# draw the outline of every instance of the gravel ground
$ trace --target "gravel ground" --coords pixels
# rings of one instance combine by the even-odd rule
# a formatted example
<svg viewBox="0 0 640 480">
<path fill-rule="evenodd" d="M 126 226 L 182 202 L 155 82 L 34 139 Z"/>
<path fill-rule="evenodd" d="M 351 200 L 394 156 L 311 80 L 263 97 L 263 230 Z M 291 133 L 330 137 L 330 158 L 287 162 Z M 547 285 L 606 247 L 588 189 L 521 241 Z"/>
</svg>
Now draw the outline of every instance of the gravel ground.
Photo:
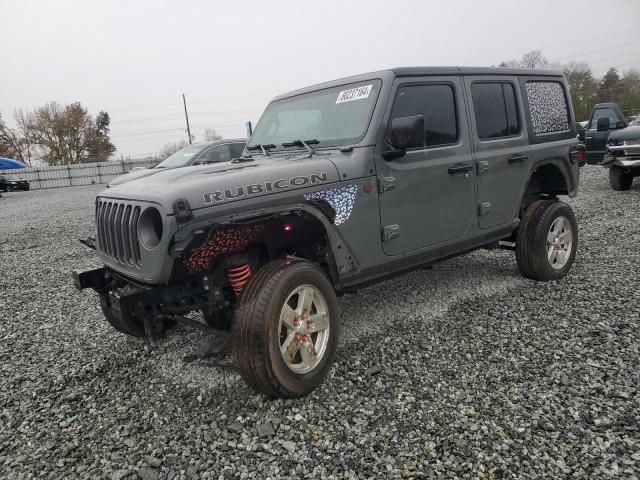
<svg viewBox="0 0 640 480">
<path fill-rule="evenodd" d="M 344 328 L 337 363 L 323 386 L 304 399 L 271 402 L 247 389 L 233 370 L 201 362 L 186 364 L 183 359 L 203 337 L 185 328 L 174 329 L 157 349 L 150 350 L 143 341 L 116 334 L 102 319 L 95 293 L 74 291 L 69 272 L 99 265 L 90 251 L 75 239 L 92 231 L 93 202 L 98 186 L 4 194 L 0 205 L 0 478 L 110 478 L 114 479 L 243 478 L 291 478 L 508 477 L 640 478 L 640 221 L 640 183 L 628 192 L 612 192 L 604 168 L 586 167 L 583 172 L 580 197 L 571 201 L 581 226 L 578 258 L 570 275 L 560 282 L 538 283 L 520 278 L 512 252 L 481 251 L 443 263 L 428 271 L 418 271 L 340 299 Z"/>
</svg>

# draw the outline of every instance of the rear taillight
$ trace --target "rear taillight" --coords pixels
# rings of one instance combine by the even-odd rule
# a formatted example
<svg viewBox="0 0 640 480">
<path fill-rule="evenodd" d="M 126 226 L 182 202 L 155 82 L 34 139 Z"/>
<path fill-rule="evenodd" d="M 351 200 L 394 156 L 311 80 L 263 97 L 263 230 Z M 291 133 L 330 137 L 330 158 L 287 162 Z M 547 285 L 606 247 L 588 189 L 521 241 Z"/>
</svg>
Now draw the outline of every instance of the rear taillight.
<svg viewBox="0 0 640 480">
<path fill-rule="evenodd" d="M 570 150 L 570 156 L 573 163 L 577 163 L 579 167 L 583 167 L 586 163 L 585 148 L 585 144 L 580 143 L 572 146 Z"/>
</svg>

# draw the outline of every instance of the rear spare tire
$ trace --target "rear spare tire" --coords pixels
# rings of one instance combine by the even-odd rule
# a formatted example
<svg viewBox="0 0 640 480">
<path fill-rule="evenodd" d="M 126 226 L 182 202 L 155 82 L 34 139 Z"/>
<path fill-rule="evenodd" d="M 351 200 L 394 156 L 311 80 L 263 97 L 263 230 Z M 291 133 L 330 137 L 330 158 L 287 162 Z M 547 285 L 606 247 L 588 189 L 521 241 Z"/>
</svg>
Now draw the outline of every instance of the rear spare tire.
<svg viewBox="0 0 640 480">
<path fill-rule="evenodd" d="M 278 259 L 261 268 L 250 280 L 241 295 L 232 327 L 231 347 L 234 360 L 243 379 L 255 390 L 273 398 L 297 397 L 307 394 L 316 388 L 325 378 L 335 357 L 340 327 L 338 307 L 333 286 L 323 271 L 312 263 L 298 260 Z"/>
</svg>

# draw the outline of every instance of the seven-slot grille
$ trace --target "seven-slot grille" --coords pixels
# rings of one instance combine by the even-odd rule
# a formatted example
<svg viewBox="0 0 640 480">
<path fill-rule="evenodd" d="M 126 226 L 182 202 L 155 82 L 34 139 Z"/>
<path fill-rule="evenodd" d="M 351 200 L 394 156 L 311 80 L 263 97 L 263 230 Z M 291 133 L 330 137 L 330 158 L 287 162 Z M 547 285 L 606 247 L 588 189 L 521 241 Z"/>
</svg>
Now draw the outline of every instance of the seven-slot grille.
<svg viewBox="0 0 640 480">
<path fill-rule="evenodd" d="M 141 258 L 137 227 L 142 207 L 121 202 L 110 200 L 98 200 L 96 208 L 97 247 L 102 253 L 124 265 L 141 268 Z"/>
</svg>

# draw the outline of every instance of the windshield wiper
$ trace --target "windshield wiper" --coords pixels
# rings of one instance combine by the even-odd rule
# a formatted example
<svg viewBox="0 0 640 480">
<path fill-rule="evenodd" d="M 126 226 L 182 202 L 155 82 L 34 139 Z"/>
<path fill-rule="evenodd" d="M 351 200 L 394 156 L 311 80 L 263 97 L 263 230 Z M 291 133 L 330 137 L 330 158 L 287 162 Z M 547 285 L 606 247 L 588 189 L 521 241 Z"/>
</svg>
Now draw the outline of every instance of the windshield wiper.
<svg viewBox="0 0 640 480">
<path fill-rule="evenodd" d="M 260 149 L 265 156 L 269 156 L 269 154 L 268 150 L 271 149 L 276 148 L 275 144 L 257 144 L 251 147 L 247 147 L 245 148 L 249 151 L 256 150 Z"/>
<path fill-rule="evenodd" d="M 304 147 L 308 150 L 310 159 L 316 151 L 310 146 L 311 144 L 315 145 L 321 143 L 316 139 L 312 139 L 310 140 L 295 140 L 291 142 L 286 143 L 282 143 L 282 146 L 286 148 L 295 146 L 300 147 Z"/>
</svg>

